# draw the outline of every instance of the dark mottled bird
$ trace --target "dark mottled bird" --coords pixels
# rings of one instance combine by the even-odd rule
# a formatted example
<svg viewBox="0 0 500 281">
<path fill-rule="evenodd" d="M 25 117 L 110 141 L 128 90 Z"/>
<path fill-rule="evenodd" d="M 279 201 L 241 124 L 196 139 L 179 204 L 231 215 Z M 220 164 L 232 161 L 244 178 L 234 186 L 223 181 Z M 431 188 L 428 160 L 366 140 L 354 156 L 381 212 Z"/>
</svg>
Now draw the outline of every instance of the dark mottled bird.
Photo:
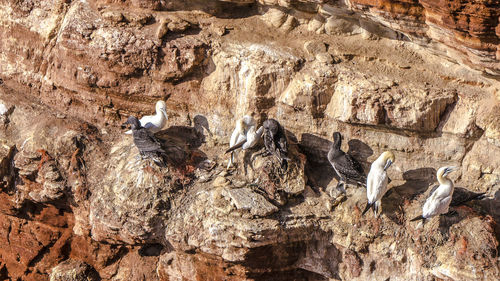
<svg viewBox="0 0 500 281">
<path fill-rule="evenodd" d="M 138 149 L 142 158 L 149 158 L 151 159 L 160 166 L 165 166 L 164 158 L 165 152 L 162 148 L 160 141 L 154 136 L 152 132 L 141 126 L 140 122 L 135 116 L 130 116 L 125 123 L 130 125 L 132 131 L 134 143 Z"/>
<path fill-rule="evenodd" d="M 348 181 L 355 182 L 361 185 L 366 186 L 366 177 L 363 169 L 360 163 L 354 159 L 351 155 L 342 151 L 341 146 L 342 136 L 338 131 L 333 134 L 333 142 L 331 146 L 327 156 L 329 161 L 340 178 L 339 182 L 337 186 L 338 188 L 341 184 L 344 185 Z"/>
<path fill-rule="evenodd" d="M 275 156 L 280 161 L 282 169 L 287 170 L 288 166 L 288 160 L 290 160 L 288 157 L 288 143 L 285 131 L 278 121 L 274 119 L 267 119 L 263 124 L 264 131 L 263 135 L 265 148 L 268 153 Z"/>
</svg>

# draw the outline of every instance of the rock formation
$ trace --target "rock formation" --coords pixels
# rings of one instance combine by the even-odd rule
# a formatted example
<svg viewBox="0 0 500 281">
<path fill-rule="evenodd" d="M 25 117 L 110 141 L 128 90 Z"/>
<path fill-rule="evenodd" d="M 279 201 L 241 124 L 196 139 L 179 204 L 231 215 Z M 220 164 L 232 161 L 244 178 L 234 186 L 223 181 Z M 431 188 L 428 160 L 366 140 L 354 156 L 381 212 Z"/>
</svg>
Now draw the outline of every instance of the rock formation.
<svg viewBox="0 0 500 281">
<path fill-rule="evenodd" d="M 80 0 L 18 1 L 0 0 L 0 267 L 0 280 L 388 280 L 496 280 L 500 274 L 498 255 L 500 234 L 500 8 L 498 1 L 356 0 L 242 0 L 206 1 L 136 0 L 128 1 Z M 389 171 L 392 193 L 383 199 L 381 218 L 360 214 L 366 202 L 365 189 L 348 186 L 345 193 L 335 189 L 337 178 L 326 157 L 332 131 L 341 131 L 347 140 L 342 145 L 367 168 L 380 152 L 391 149 L 398 159 Z M 226 149 L 235 119 L 253 112 L 258 123 L 275 117 L 287 131 L 293 163 L 285 173 L 272 158 L 259 156 L 259 148 L 241 154 L 238 169 L 226 172 Z M 119 128 L 129 115 L 140 116 L 153 113 L 152 104 L 160 99 L 166 101 L 170 123 L 157 136 L 172 150 L 184 152 L 181 166 L 162 168 L 140 160 L 131 138 Z M 486 193 L 486 198 L 454 209 L 456 214 L 432 220 L 423 229 L 408 220 L 419 214 L 435 180 L 435 171 L 446 164 L 461 167 L 453 176 L 456 186 Z"/>
</svg>

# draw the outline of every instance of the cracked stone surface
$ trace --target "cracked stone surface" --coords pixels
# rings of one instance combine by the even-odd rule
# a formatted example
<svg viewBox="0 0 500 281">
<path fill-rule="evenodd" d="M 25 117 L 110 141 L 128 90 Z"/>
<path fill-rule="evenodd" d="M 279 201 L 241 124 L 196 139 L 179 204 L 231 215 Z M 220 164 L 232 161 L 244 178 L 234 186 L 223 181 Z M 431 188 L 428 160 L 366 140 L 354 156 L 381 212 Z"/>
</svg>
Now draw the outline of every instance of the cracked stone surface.
<svg viewBox="0 0 500 281">
<path fill-rule="evenodd" d="M 329 280 L 472 280 L 497 280 L 499 275 L 498 249 L 500 233 L 500 151 L 499 12 L 493 1 L 403 1 L 329 0 L 139 1 L 14 1 L 0 0 L 0 206 L 0 280 L 169 280 Z M 359 214 L 366 203 L 366 189 L 348 185 L 345 191 L 335 189 L 337 178 L 326 158 L 333 131 L 340 131 L 344 138 L 341 149 L 352 154 L 366 169 L 385 150 L 393 151 L 397 159 L 388 171 L 393 192 L 382 200 L 381 218 Z M 227 149 L 235 118 L 251 113 L 260 125 L 267 117 L 277 119 L 287 131 L 291 162 L 287 171 L 282 171 L 273 157 L 259 155 L 262 147 L 238 154 L 236 169 L 227 171 Z M 184 155 L 180 162 L 164 168 L 140 159 L 131 139 L 120 127 L 129 115 L 150 115 L 158 99 L 166 100 L 169 119 L 166 129 L 157 135 L 165 146 Z M 447 164 L 461 167 L 451 175 L 457 187 L 487 194 L 485 199 L 454 208 L 455 214 L 430 220 L 422 229 L 408 220 L 418 215 L 435 182 L 436 169 Z M 204 130 L 196 127 L 202 119 Z"/>
</svg>

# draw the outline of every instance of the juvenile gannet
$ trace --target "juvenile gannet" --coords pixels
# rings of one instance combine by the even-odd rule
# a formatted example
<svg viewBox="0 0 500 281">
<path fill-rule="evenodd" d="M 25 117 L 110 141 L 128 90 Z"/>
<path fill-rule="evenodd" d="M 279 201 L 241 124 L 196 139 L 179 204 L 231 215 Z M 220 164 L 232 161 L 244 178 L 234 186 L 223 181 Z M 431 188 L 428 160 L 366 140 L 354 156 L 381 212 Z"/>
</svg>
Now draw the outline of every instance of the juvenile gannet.
<svg viewBox="0 0 500 281">
<path fill-rule="evenodd" d="M 156 114 L 154 115 L 143 116 L 139 121 L 140 121 L 141 126 L 153 133 L 159 132 L 165 125 L 168 119 L 168 116 L 166 112 L 166 104 L 164 101 L 160 100 L 156 102 Z M 125 133 L 128 134 L 132 134 L 132 130 L 130 130 Z"/>
<path fill-rule="evenodd" d="M 388 189 L 388 179 L 386 171 L 391 166 L 395 159 L 394 154 L 390 151 L 385 151 L 372 163 L 367 179 L 367 196 L 368 202 L 362 214 L 363 215 L 372 207 L 374 213 L 377 218 L 378 214 L 378 210 L 380 206 L 382 197 L 384 196 Z"/>
<path fill-rule="evenodd" d="M 138 149 L 142 158 L 150 158 L 156 163 L 161 166 L 165 166 L 164 157 L 166 152 L 162 149 L 161 144 L 158 139 L 154 136 L 152 132 L 148 131 L 146 128 L 142 127 L 138 119 L 131 115 L 125 123 L 126 124 L 130 124 L 134 143 Z"/>
<path fill-rule="evenodd" d="M 264 140 L 264 144 L 267 152 L 268 153 L 277 157 L 281 164 L 282 169 L 286 170 L 288 166 L 287 161 L 289 159 L 287 155 L 288 153 L 288 144 L 286 135 L 285 131 L 278 121 L 274 119 L 269 119 L 263 122 L 264 133 L 263 136 Z"/>
<path fill-rule="evenodd" d="M 337 186 L 338 188 L 341 184 L 345 185 L 346 181 L 351 181 L 356 182 L 361 185 L 366 186 L 366 177 L 363 170 L 362 166 L 351 155 L 344 153 L 341 149 L 341 142 L 342 136 L 338 131 L 333 134 L 333 142 L 331 146 L 327 156 L 329 161 L 340 178 L 339 182 Z"/>
<path fill-rule="evenodd" d="M 263 133 L 263 129 L 261 126 L 257 131 L 255 120 L 250 116 L 246 115 L 238 120 L 232 134 L 230 141 L 230 147 L 225 153 L 231 152 L 231 156 L 227 168 L 229 168 L 233 165 L 236 152 L 234 150 L 239 149 L 237 148 L 248 149 L 254 147 L 258 142 Z"/>
<path fill-rule="evenodd" d="M 412 219 L 410 221 L 422 220 L 424 223 L 426 219 L 431 218 L 435 216 L 443 214 L 448 213 L 449 207 L 452 200 L 454 189 L 454 183 L 446 176 L 451 172 L 457 169 L 456 167 L 449 166 L 451 167 L 441 167 L 437 172 L 437 178 L 439 185 L 431 194 L 426 201 L 423 207 L 422 215 Z"/>
</svg>

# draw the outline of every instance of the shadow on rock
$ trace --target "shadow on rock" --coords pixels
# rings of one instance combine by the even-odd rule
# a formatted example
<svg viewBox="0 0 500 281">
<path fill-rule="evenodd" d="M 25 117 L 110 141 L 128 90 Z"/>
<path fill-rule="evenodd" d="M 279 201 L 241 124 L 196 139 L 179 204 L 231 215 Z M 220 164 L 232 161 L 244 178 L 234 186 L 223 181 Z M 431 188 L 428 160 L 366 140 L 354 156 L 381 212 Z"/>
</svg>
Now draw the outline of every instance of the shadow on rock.
<svg viewBox="0 0 500 281">
<path fill-rule="evenodd" d="M 308 184 L 312 186 L 326 188 L 333 178 L 339 179 L 338 178 L 333 168 L 329 162 L 327 156 L 331 143 L 332 142 L 328 140 L 309 133 L 304 133 L 301 137 L 299 144 L 300 151 L 306 155 L 307 159 L 305 170 L 309 181 Z"/>
<path fill-rule="evenodd" d="M 347 153 L 354 157 L 357 160 L 363 165 L 366 174 L 368 163 L 367 159 L 372 155 L 373 155 L 373 150 L 365 143 L 357 139 L 350 139 L 348 143 L 349 148 Z"/>
<path fill-rule="evenodd" d="M 403 178 L 406 182 L 402 185 L 393 188 L 394 193 L 397 193 L 401 197 L 405 199 L 411 200 L 416 196 L 426 191 L 430 185 L 436 181 L 435 178 L 436 170 L 433 168 L 417 168 L 419 169 L 409 170 L 403 173 Z"/>
<path fill-rule="evenodd" d="M 155 135 L 162 141 L 162 146 L 166 153 L 169 163 L 179 166 L 184 163 L 197 168 L 203 161 L 207 159 L 207 155 L 202 151 L 198 149 L 205 141 L 204 129 L 211 133 L 209 128 L 208 121 L 204 116 L 198 115 L 194 119 L 194 127 L 184 126 L 172 126 L 164 130 L 159 132 Z"/>
<path fill-rule="evenodd" d="M 491 216 L 495 222 L 494 227 L 495 234 L 497 241 L 500 241 L 500 190 L 497 190 L 494 194 L 493 198 L 486 198 L 482 200 L 477 202 L 477 203 L 481 208 L 482 210 Z M 500 252 L 500 245 L 497 247 Z"/>
<path fill-rule="evenodd" d="M 485 193 L 477 193 L 461 187 L 455 187 L 455 188 L 450 205 L 450 214 L 441 216 L 439 222 L 440 222 L 439 226 L 442 233 L 447 233 L 451 226 L 455 224 L 460 223 L 463 219 L 475 217 L 482 215 L 488 215 L 492 217 L 495 222 L 495 233 L 498 238 L 500 235 L 500 228 L 498 224 L 500 216 L 500 190 L 496 192 L 493 199 L 485 198 Z M 437 186 L 430 192 L 432 193 Z"/>
<path fill-rule="evenodd" d="M 202 131 L 200 135 L 200 132 L 195 127 L 183 126 L 172 126 L 163 131 L 158 132 L 155 136 L 169 143 L 166 144 L 174 144 L 187 149 L 193 149 L 198 148 L 205 142 L 205 138 Z"/>
<path fill-rule="evenodd" d="M 411 201 L 414 198 L 420 194 L 424 193 L 435 180 L 436 169 L 432 168 L 417 168 L 419 169 L 410 170 L 403 173 L 403 178 L 406 182 L 402 185 L 396 186 L 389 190 L 390 194 L 386 194 L 382 199 L 382 213 L 384 214 L 393 221 L 398 224 L 402 224 L 402 218 L 398 214 L 403 207 L 405 200 Z"/>
<path fill-rule="evenodd" d="M 163 249 L 166 248 L 161 244 L 157 243 L 154 243 L 150 244 L 146 244 L 141 247 L 138 252 L 140 256 L 159 256 L 165 252 L 167 252 Z"/>
</svg>

